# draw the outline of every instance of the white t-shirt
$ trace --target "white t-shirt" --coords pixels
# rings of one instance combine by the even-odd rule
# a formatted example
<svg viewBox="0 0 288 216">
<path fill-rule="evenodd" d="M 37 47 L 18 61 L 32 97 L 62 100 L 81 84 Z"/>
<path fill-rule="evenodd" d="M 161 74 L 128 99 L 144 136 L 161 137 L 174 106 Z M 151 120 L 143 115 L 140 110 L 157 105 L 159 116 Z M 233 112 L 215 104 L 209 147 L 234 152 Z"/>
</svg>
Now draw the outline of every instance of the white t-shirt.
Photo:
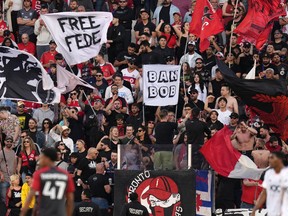
<svg viewBox="0 0 288 216">
<path fill-rule="evenodd" d="M 281 216 L 288 216 L 288 168 L 284 168 L 284 170 L 283 168 L 280 174 L 281 174 L 281 189 L 283 193 L 282 202 L 281 212 Z"/>
<path fill-rule="evenodd" d="M 225 125 L 229 125 L 230 119 L 231 111 L 228 110 L 224 111 L 224 112 L 219 109 L 215 109 L 216 112 L 217 110 L 218 115 L 218 119 L 221 123 Z"/>
<path fill-rule="evenodd" d="M 123 75 L 123 79 L 129 82 L 130 82 L 133 92 L 135 92 L 135 83 L 136 81 L 140 76 L 139 72 L 135 69 L 134 71 L 130 72 L 129 73 L 127 68 L 126 68 L 122 70 L 121 71 Z"/>
<path fill-rule="evenodd" d="M 280 216 L 281 212 L 281 187 L 281 175 L 279 172 L 278 174 L 273 170 L 275 169 L 269 169 L 265 174 L 263 184 L 262 183 L 263 188 L 265 188 L 267 193 L 266 206 L 268 213 L 269 216 Z"/>
</svg>

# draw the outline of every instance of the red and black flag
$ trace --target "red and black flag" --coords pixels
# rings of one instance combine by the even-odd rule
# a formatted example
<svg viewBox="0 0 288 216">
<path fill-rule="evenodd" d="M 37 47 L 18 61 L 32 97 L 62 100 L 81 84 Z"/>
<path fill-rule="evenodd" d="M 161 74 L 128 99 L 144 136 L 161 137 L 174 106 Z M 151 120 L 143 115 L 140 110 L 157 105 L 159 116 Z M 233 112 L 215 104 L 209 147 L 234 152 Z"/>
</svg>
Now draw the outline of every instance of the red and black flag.
<svg viewBox="0 0 288 216">
<path fill-rule="evenodd" d="M 223 31 L 224 29 L 223 22 L 222 24 L 221 20 L 209 1 L 210 0 L 202 0 L 196 2 L 195 9 L 192 16 L 192 20 L 190 24 L 190 32 L 200 38 L 200 51 L 202 52 L 204 51 L 209 47 L 210 43 L 208 39 L 209 37 L 217 34 Z"/>
<path fill-rule="evenodd" d="M 234 72 L 229 69 L 226 64 L 219 60 L 217 60 L 217 64 L 219 68 L 223 75 L 224 79 L 229 85 L 235 93 L 238 96 L 248 105 L 253 113 L 259 115 L 262 120 L 273 129 L 274 132 L 281 135 L 281 137 L 284 141 L 288 139 L 288 103 L 287 90 L 285 81 L 278 80 L 262 79 L 251 80 L 241 79 L 236 76 Z"/>
<path fill-rule="evenodd" d="M 237 27 L 234 32 L 240 36 L 245 40 L 251 43 L 255 44 L 257 49 L 260 49 L 267 40 L 269 35 L 271 32 L 273 24 L 273 20 L 278 17 L 286 14 L 285 10 L 282 3 L 283 0 L 249 0 L 248 3 L 249 6 L 248 11 L 243 21 Z"/>
</svg>

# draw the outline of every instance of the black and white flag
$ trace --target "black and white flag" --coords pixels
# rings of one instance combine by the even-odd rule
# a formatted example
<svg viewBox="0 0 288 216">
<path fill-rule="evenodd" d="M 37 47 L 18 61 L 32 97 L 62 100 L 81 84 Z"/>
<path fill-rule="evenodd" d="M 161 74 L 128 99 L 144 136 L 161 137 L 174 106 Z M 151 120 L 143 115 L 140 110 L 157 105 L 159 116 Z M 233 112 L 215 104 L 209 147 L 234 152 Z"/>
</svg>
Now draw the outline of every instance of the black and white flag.
<svg viewBox="0 0 288 216">
<path fill-rule="evenodd" d="M 0 99 L 24 100 L 29 101 L 41 103 L 60 103 L 60 92 L 54 85 L 52 80 L 49 75 L 38 60 L 32 55 L 23 51 L 22 51 L 0 46 Z"/>
<path fill-rule="evenodd" d="M 112 14 L 109 12 L 63 12 L 61 13 L 54 13 L 42 15 L 41 16 L 57 45 L 56 50 L 63 55 L 65 59 L 69 65 L 73 65 L 84 62 L 96 56 L 99 52 L 101 48 L 102 44 L 107 43 L 107 33 L 110 23 L 113 18 Z"/>
</svg>

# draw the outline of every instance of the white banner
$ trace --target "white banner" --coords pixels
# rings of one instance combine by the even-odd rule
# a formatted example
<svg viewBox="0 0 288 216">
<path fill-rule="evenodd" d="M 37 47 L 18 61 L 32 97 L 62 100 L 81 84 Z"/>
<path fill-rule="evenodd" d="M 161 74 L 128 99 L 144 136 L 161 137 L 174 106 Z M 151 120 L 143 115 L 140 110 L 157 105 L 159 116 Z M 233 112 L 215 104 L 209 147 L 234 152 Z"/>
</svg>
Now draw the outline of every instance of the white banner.
<svg viewBox="0 0 288 216">
<path fill-rule="evenodd" d="M 154 106 L 159 106 L 176 105 L 178 102 L 179 93 L 180 73 L 180 65 L 143 65 L 143 101 L 145 105 Z"/>
<path fill-rule="evenodd" d="M 57 51 L 62 54 L 69 65 L 74 65 L 79 63 L 84 62 L 97 55 L 101 49 L 101 45 L 107 41 L 107 33 L 109 25 L 113 18 L 112 14 L 109 12 L 64 12 L 60 13 L 57 13 L 41 15 L 41 16 L 57 45 Z"/>
</svg>

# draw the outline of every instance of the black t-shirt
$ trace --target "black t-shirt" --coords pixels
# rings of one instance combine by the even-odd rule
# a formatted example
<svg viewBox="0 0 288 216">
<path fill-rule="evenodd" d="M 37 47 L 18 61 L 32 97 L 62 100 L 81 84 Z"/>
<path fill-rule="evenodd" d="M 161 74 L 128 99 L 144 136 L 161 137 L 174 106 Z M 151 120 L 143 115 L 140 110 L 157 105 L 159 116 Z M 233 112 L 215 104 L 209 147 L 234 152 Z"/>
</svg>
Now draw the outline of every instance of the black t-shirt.
<svg viewBox="0 0 288 216">
<path fill-rule="evenodd" d="M 137 59 L 138 56 L 134 54 L 135 55 L 131 55 L 126 51 L 122 51 L 124 52 L 121 52 L 117 55 L 116 60 L 120 62 L 126 60 L 132 59 L 133 58 Z M 118 67 L 118 71 L 122 71 L 121 70 L 128 67 L 128 64 L 124 64 L 126 65 L 122 65 Z"/>
<path fill-rule="evenodd" d="M 103 81 L 101 85 L 97 86 L 96 83 L 93 85 L 98 90 L 102 97 L 103 98 L 105 98 L 105 93 L 108 86 L 107 82 L 105 82 Z"/>
<path fill-rule="evenodd" d="M 262 64 L 262 65 L 257 66 L 256 69 L 256 76 L 259 76 L 259 73 L 264 71 L 269 68 L 272 68 L 274 71 L 274 75 L 280 74 L 279 73 L 277 67 L 273 64 L 268 64 L 270 65 L 266 66 Z"/>
<path fill-rule="evenodd" d="M 93 197 L 102 198 L 107 199 L 108 195 L 105 190 L 104 186 L 109 185 L 109 182 L 108 177 L 102 174 L 94 174 L 88 178 L 88 184 L 90 188 L 92 198 Z"/>
<path fill-rule="evenodd" d="M 170 10 L 171 4 L 167 7 L 165 7 L 163 6 L 160 12 L 159 16 L 159 20 L 163 19 L 161 20 L 165 21 L 163 22 L 166 23 L 170 24 Z"/>
<path fill-rule="evenodd" d="M 201 121 L 200 120 L 196 118 L 196 119 L 189 120 L 185 122 L 186 132 L 189 144 L 200 146 L 204 144 L 204 133 L 206 133 L 209 137 L 211 133 L 206 123 Z"/>
<path fill-rule="evenodd" d="M 84 126 L 87 126 L 87 124 L 89 121 L 93 121 L 93 120 L 95 117 L 91 107 L 89 105 L 85 105 L 85 110 L 84 108 L 85 115 L 85 119 L 86 125 Z M 95 113 L 97 114 L 95 115 L 99 115 L 103 114 L 104 116 L 104 111 L 102 110 L 96 110 L 93 108 Z"/>
<path fill-rule="evenodd" d="M 78 170 L 81 170 L 82 172 L 80 178 L 81 176 L 81 179 L 85 184 L 88 179 L 88 178 L 94 174 L 95 174 L 96 170 L 96 165 L 97 161 L 95 160 L 90 160 L 86 158 L 85 158 L 80 161 L 78 166 Z M 100 161 L 101 163 L 101 160 Z"/>
<path fill-rule="evenodd" d="M 80 152 L 78 152 L 78 162 L 79 162 L 87 156 L 87 150 L 85 150 L 85 151 L 80 153 Z M 78 164 L 79 164 L 79 163 Z"/>
<path fill-rule="evenodd" d="M 28 131 L 28 135 L 30 136 L 34 143 L 37 143 L 37 137 L 36 139 L 37 130 L 34 132 L 33 132 L 29 130 Z"/>
<path fill-rule="evenodd" d="M 33 117 L 29 114 L 24 112 L 25 113 L 21 114 L 16 113 L 15 115 L 18 117 L 21 128 L 21 130 L 27 130 L 28 128 L 28 124 L 29 120 Z"/>
<path fill-rule="evenodd" d="M 148 210 L 142 205 L 137 201 L 133 201 L 133 202 L 128 203 L 124 205 L 120 216 L 149 216 Z"/>
<path fill-rule="evenodd" d="M 279 73 L 279 79 L 284 80 L 288 79 L 287 78 L 288 69 L 288 65 L 287 65 L 283 63 L 278 66 L 274 65 L 276 66 Z"/>
<path fill-rule="evenodd" d="M 112 151 L 111 150 L 107 151 L 102 150 L 100 151 L 99 152 L 99 156 L 102 158 L 106 158 L 108 162 L 110 159 L 111 161 L 111 153 Z"/>
<path fill-rule="evenodd" d="M 162 48 L 160 46 L 156 47 L 153 51 L 154 52 L 160 56 L 160 63 L 162 64 L 166 64 L 166 59 L 168 56 L 173 57 L 175 56 L 175 50 L 171 48 L 165 47 L 166 48 Z"/>
<path fill-rule="evenodd" d="M 174 131 L 177 130 L 177 123 L 173 122 L 158 122 L 155 128 L 155 132 L 156 144 L 158 144 L 156 150 L 159 151 L 171 151 L 173 147 L 173 143 Z M 161 145 L 169 145 L 167 146 L 162 146 L 161 148 Z"/>
<path fill-rule="evenodd" d="M 98 205 L 94 203 L 89 200 L 85 200 L 87 201 L 83 201 L 77 205 L 74 209 L 74 211 L 73 216 L 100 216 L 101 214 L 100 209 Z"/>
<path fill-rule="evenodd" d="M 273 42 L 273 44 L 272 44 L 275 50 L 281 50 L 283 48 L 287 48 L 287 44 L 285 42 L 281 41 L 280 43 Z"/>
<path fill-rule="evenodd" d="M 160 64 L 161 62 L 161 60 L 158 54 L 152 51 L 153 52 L 145 53 L 141 54 L 139 60 L 142 65 L 149 64 Z"/>
<path fill-rule="evenodd" d="M 149 21 L 145 26 L 142 21 L 141 21 L 137 23 L 134 28 L 134 31 L 139 31 L 139 35 L 141 35 L 146 27 L 149 28 L 150 32 L 153 33 L 151 32 L 155 32 L 155 28 L 156 28 L 155 24 Z"/>
<path fill-rule="evenodd" d="M 208 126 L 210 130 L 215 129 L 218 131 L 222 129 L 224 127 L 222 123 L 221 122 L 217 120 L 216 122 L 212 123 L 212 121 L 208 121 L 207 123 L 207 127 Z"/>
<path fill-rule="evenodd" d="M 204 109 L 204 105 L 205 105 L 203 101 L 199 100 L 196 101 L 198 102 L 193 102 L 190 98 L 188 102 L 192 107 L 192 109 L 196 107 L 200 109 L 202 112 Z"/>
</svg>

